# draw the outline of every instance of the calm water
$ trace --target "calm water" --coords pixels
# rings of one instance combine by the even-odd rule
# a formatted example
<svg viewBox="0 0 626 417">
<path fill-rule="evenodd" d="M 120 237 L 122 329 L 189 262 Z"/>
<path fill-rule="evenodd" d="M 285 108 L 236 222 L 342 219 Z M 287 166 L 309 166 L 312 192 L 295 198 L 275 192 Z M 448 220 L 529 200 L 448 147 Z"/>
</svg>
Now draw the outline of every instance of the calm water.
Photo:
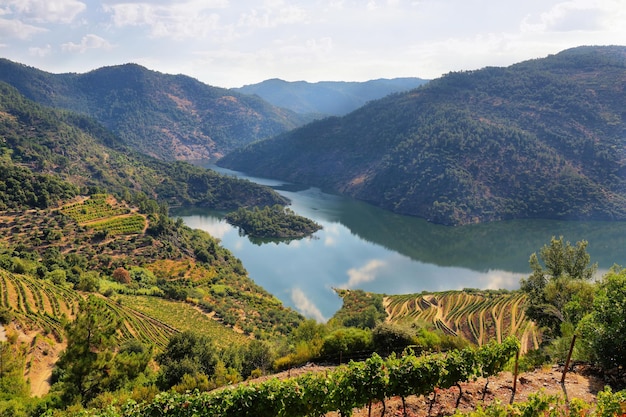
<svg viewBox="0 0 626 417">
<path fill-rule="evenodd" d="M 421 219 L 397 215 L 358 201 L 325 193 L 315 188 L 302 189 L 277 181 L 251 177 L 221 168 L 211 167 L 218 171 L 246 178 L 272 187 L 291 200 L 293 210 L 320 223 L 324 228 L 309 238 L 287 242 L 253 242 L 224 221 L 221 213 L 198 208 L 172 210 L 172 216 L 181 217 L 189 227 L 205 230 L 221 240 L 222 244 L 240 258 L 252 279 L 290 306 L 307 316 L 323 321 L 331 317 L 342 303 L 333 291 L 334 287 L 358 289 L 381 293 L 396 294 L 468 288 L 495 289 L 499 288 L 514 289 L 519 288 L 519 280 L 529 274 L 528 260 L 531 253 L 536 252 L 555 235 L 573 243 L 583 239 L 589 242 L 588 251 L 602 273 L 615 264 L 626 266 L 626 222 L 589 222 L 515 221 L 457 227 L 433 225 Z"/>
</svg>

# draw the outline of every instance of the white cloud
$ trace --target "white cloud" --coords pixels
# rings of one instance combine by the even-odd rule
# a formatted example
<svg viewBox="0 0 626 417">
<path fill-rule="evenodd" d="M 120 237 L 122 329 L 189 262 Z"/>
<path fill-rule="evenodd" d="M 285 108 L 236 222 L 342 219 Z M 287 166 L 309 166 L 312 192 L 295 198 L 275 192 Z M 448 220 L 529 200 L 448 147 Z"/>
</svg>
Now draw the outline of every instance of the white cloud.
<svg viewBox="0 0 626 417">
<path fill-rule="evenodd" d="M 626 17 L 626 9 L 623 4 L 612 0 L 599 0 L 595 1 L 583 0 L 572 0 L 558 3 L 553 6 L 548 10 L 543 12 L 538 16 L 526 16 L 522 21 L 520 28 L 522 32 L 564 32 L 587 31 L 616 30 L 619 24 L 623 31 Z"/>
<path fill-rule="evenodd" d="M 507 288 L 511 289 L 520 287 L 519 286 L 520 279 L 527 277 L 528 274 L 515 273 L 506 271 L 496 270 L 489 270 L 485 276 L 481 278 L 482 283 L 481 288 L 488 289 L 500 289 Z"/>
<path fill-rule="evenodd" d="M 319 322 L 325 322 L 327 319 L 323 315 L 319 309 L 306 295 L 301 289 L 297 288 L 293 288 L 291 292 L 291 298 L 294 304 L 299 311 L 304 315 L 312 318 Z"/>
<path fill-rule="evenodd" d="M 444 1 L 404 0 L 321 0 L 313 2 L 286 0 L 105 0 L 98 2 L 83 0 L 0 0 L 0 36 L 5 56 L 43 69 L 70 72 L 103 65 L 114 65 L 126 62 L 141 62 L 158 71 L 187 74 L 209 84 L 225 87 L 241 86 L 276 77 L 288 80 L 306 80 L 312 82 L 326 80 L 364 81 L 369 79 L 411 76 L 434 78 L 451 71 L 476 69 L 489 65 L 505 66 L 527 59 L 543 57 L 579 45 L 623 44 L 626 37 L 626 8 L 623 0 L 530 0 L 514 3 L 491 0 Z M 110 54 L 80 59 L 78 53 L 71 61 L 57 50 L 87 50 L 94 43 L 75 42 L 90 34 L 106 39 L 115 46 Z M 45 55 L 47 43 L 52 46 L 51 54 Z"/>
<path fill-rule="evenodd" d="M 76 52 L 83 53 L 90 49 L 98 49 L 109 50 L 114 47 L 106 40 L 96 35 L 92 34 L 89 34 L 84 36 L 79 44 L 71 42 L 62 44 L 61 47 L 62 50 L 68 52 Z"/>
<path fill-rule="evenodd" d="M 274 28 L 281 25 L 292 25 L 306 22 L 307 18 L 307 11 L 300 7 L 293 5 L 283 5 L 281 1 L 270 4 L 266 4 L 265 8 L 261 10 L 255 9 L 242 13 L 236 26 L 248 29 L 261 28 L 263 29 Z"/>
<path fill-rule="evenodd" d="M 45 45 L 47 46 L 41 47 L 31 47 L 28 49 L 29 55 L 34 56 L 41 58 L 48 56 L 52 53 L 52 48 L 50 44 Z"/>
<path fill-rule="evenodd" d="M 85 3 L 75 0 L 9 0 L 6 4 L 11 12 L 18 15 L 22 18 L 38 23 L 68 23 L 73 22 L 78 15 L 85 11 L 87 7 Z"/>
<path fill-rule="evenodd" d="M 340 285 L 339 288 L 351 289 L 358 288 L 361 284 L 373 281 L 375 281 L 378 270 L 387 265 L 384 261 L 376 259 L 372 259 L 360 268 L 352 268 L 347 271 L 347 274 L 349 278 L 347 283 Z"/>
<path fill-rule="evenodd" d="M 178 40 L 194 38 L 204 38 L 214 32 L 224 31 L 229 32 L 228 28 L 220 27 L 220 16 L 213 10 L 225 8 L 229 3 L 221 0 L 210 2 L 195 1 L 179 2 L 169 2 L 162 4 L 132 2 L 104 5 L 104 11 L 110 14 L 112 22 L 115 27 L 146 27 L 153 38 L 165 38 Z M 222 33 L 216 33 L 216 39 L 225 35 Z"/>
<path fill-rule="evenodd" d="M 0 36 L 8 38 L 14 38 L 24 40 L 28 39 L 35 35 L 40 33 L 47 32 L 47 29 L 27 24 L 24 23 L 18 20 L 0 18 Z"/>
</svg>

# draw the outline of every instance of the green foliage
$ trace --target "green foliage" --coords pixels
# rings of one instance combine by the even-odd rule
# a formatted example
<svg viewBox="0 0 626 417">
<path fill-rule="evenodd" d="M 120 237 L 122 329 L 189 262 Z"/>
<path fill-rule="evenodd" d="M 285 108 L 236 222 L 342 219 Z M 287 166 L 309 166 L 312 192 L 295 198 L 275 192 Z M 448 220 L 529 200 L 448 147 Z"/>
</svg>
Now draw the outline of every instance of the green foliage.
<svg viewBox="0 0 626 417">
<path fill-rule="evenodd" d="M 369 329 L 347 328 L 340 328 L 335 330 L 325 337 L 321 349 L 320 354 L 322 359 L 337 361 L 346 360 L 354 355 L 366 355 L 372 352 L 373 348 L 372 339 L 372 334 Z"/>
<path fill-rule="evenodd" d="M 213 341 L 207 337 L 188 331 L 186 331 L 175 335 L 171 338 L 165 350 L 156 357 L 160 365 L 159 385 L 165 390 L 182 383 L 186 374 L 194 379 L 203 374 L 207 379 L 213 376 L 217 362 L 216 350 Z M 189 384 L 189 378 L 186 383 Z"/>
<path fill-rule="evenodd" d="M 328 325 L 331 327 L 335 326 L 354 327 L 368 329 L 373 329 L 376 325 L 385 320 L 387 314 L 383 305 L 383 296 L 379 294 L 365 292 L 362 290 L 347 290 L 335 289 L 336 293 L 342 298 L 343 302 L 342 307 L 333 316 L 329 321 Z"/>
<path fill-rule="evenodd" d="M 67 347 L 61 356 L 57 364 L 57 383 L 54 388 L 62 393 L 66 404 L 81 402 L 85 404 L 107 389 L 110 384 L 111 375 L 115 369 L 115 356 L 114 351 L 117 341 L 117 333 L 122 323 L 106 305 L 103 300 L 95 296 L 91 296 L 85 300 L 81 300 L 78 314 L 73 322 L 69 323 L 66 328 Z"/>
<path fill-rule="evenodd" d="M 267 206 L 261 209 L 257 207 L 251 210 L 244 208 L 240 208 L 236 211 L 230 213 L 225 216 L 226 220 L 233 225 L 239 227 L 242 232 L 247 235 L 254 238 L 271 238 L 288 239 L 301 238 L 312 234 L 322 228 L 319 224 L 309 219 L 294 213 L 291 209 L 279 205 L 275 205 L 271 207 Z"/>
<path fill-rule="evenodd" d="M 461 364 L 441 354 L 419 357 L 408 355 L 398 358 L 394 357 L 384 360 L 375 354 L 363 362 L 351 362 L 326 373 L 308 374 L 281 381 L 275 378 L 258 383 L 240 384 L 234 387 L 207 393 L 197 392 L 180 394 L 171 392 L 157 395 L 153 401 L 145 404 L 129 403 L 118 412 L 112 410 L 110 415 L 94 412 L 95 416 L 134 417 L 154 416 L 189 417 L 200 415 L 207 417 L 230 415 L 264 417 L 294 417 L 326 414 L 334 411 L 343 416 L 350 416 L 355 408 L 362 407 L 376 400 L 384 401 L 389 397 L 397 395 L 403 397 L 413 394 L 428 396 L 445 381 L 452 382 L 452 373 L 461 378 L 470 378 L 480 374 L 491 375 L 502 370 L 498 366 L 482 369 L 481 360 L 487 359 L 490 364 L 505 362 L 504 351 L 510 359 L 520 345 L 515 339 L 507 339 L 502 349 L 489 346 L 488 350 L 467 350 L 461 355 L 472 364 L 471 370 L 462 374 L 455 371 Z M 495 361 L 489 351 L 502 360 Z M 607 398 L 608 402 L 613 401 L 612 396 Z"/>
<path fill-rule="evenodd" d="M 382 354 L 389 354 L 392 352 L 401 352 L 408 347 L 416 344 L 416 338 L 415 333 L 412 329 L 390 323 L 381 323 L 372 330 L 372 339 L 375 350 Z"/>
<path fill-rule="evenodd" d="M 546 245 L 541 249 L 539 256 L 546 266 L 541 265 L 535 252 L 531 255 L 529 263 L 533 272 L 531 276 L 521 281 L 521 290 L 527 294 L 526 313 L 530 318 L 546 329 L 547 338 L 560 335 L 560 330 L 562 322 L 570 322 L 575 325 L 591 308 L 592 295 L 591 286 L 586 281 L 590 280 L 597 268 L 596 264 L 590 266 L 590 256 L 586 251 L 587 241 L 579 241 L 574 247 L 568 242 L 564 243 L 562 236 L 558 239 L 552 237 L 550 246 Z"/>
<path fill-rule="evenodd" d="M 0 341 L 0 400 L 7 398 L 14 398 L 22 400 L 28 397 L 30 388 L 24 377 L 23 373 L 25 361 L 25 357 L 24 353 L 16 343 L 12 343 L 8 341 Z"/>
<path fill-rule="evenodd" d="M 78 194 L 78 190 L 75 186 L 63 181 L 55 176 L 44 174 L 35 173 L 27 168 L 12 165 L 6 161 L 0 161 L 0 201 L 0 210 L 14 210 L 38 208 L 43 209 L 55 206 L 61 201 L 69 199 Z"/>
<path fill-rule="evenodd" d="M 588 345 L 589 351 L 597 363 L 606 369 L 621 367 L 626 367 L 626 324 L 624 318 L 626 314 L 626 270 L 615 267 L 604 276 L 597 290 L 593 305 L 593 311 L 583 319 L 579 326 Z"/>
</svg>

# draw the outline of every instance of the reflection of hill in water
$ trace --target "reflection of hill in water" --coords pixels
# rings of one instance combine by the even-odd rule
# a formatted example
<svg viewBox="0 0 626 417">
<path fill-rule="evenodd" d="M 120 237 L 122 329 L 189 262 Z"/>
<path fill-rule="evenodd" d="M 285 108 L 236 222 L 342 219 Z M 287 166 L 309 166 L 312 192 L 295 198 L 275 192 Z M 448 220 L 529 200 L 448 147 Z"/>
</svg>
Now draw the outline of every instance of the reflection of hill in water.
<svg viewBox="0 0 626 417">
<path fill-rule="evenodd" d="M 537 252 L 554 237 L 562 236 L 573 244 L 581 240 L 587 240 L 589 244 L 587 249 L 593 262 L 597 262 L 601 269 L 606 269 L 615 264 L 626 265 L 626 222 L 572 222 L 541 220 L 521 220 L 472 225 L 460 227 L 450 227 L 431 224 L 422 219 L 398 215 L 357 201 L 343 200 L 339 221 L 361 238 L 380 245 L 421 262 L 444 266 L 463 267 L 482 272 L 496 269 L 514 272 L 524 273 L 529 271 L 528 259 L 533 252 Z"/>
</svg>

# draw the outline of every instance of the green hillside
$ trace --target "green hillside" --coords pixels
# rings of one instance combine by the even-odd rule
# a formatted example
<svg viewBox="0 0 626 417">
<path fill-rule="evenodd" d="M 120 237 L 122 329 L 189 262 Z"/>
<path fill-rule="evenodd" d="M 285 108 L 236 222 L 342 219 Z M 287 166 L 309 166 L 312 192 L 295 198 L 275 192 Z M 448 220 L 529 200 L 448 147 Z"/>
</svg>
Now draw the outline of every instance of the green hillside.
<svg viewBox="0 0 626 417">
<path fill-rule="evenodd" d="M 218 157 L 239 146 L 281 133 L 303 123 L 306 119 L 287 110 L 274 107 L 256 96 L 249 96 L 225 89 L 210 86 L 184 75 L 169 75 L 149 70 L 136 64 L 129 64 L 102 68 L 83 74 L 52 74 L 0 58 L 0 80 L 12 85 L 28 98 L 46 106 L 66 109 L 94 118 L 116 134 L 131 148 L 152 156 L 168 160 L 197 160 Z"/>
<path fill-rule="evenodd" d="M 375 101 L 343 117 L 321 120 L 274 138 L 257 143 L 231 153 L 218 162 L 222 166 L 254 174 L 322 187 L 367 201 L 398 213 L 419 216 L 434 222 L 453 225 L 516 218 L 587 219 L 626 219 L 626 152 L 623 90 L 626 84 L 626 47 L 579 47 L 545 58 L 525 62 L 505 68 L 487 68 L 475 71 L 452 73 L 414 90 Z"/>
<path fill-rule="evenodd" d="M 114 135 L 89 118 L 64 111 L 47 108 L 25 99 L 17 90 L 0 82 L 0 167 L 5 185 L 0 194 L 0 206 L 7 207 L 4 197 L 9 194 L 13 205 L 44 208 L 61 199 L 74 195 L 80 190 L 102 189 L 130 199 L 129 194 L 139 194 L 171 204 L 199 204 L 218 209 L 232 209 L 245 206 L 284 204 L 286 200 L 270 189 L 252 183 L 220 175 L 212 171 L 195 167 L 183 162 L 167 163 L 132 151 Z M 73 184 L 75 188 L 64 185 L 60 181 Z M 41 190 L 47 187 L 46 193 L 41 194 Z"/>
</svg>

